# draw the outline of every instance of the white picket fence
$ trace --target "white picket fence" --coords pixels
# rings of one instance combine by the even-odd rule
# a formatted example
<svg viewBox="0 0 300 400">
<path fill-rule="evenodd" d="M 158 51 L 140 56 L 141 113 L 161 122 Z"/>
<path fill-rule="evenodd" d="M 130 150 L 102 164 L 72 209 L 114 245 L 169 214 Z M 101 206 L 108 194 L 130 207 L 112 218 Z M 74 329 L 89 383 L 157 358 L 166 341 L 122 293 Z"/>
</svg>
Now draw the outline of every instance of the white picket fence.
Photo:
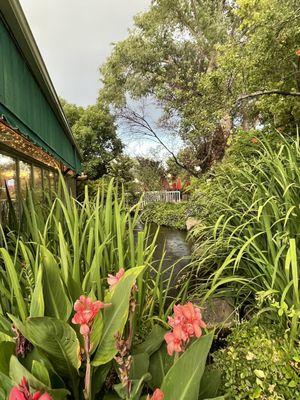
<svg viewBox="0 0 300 400">
<path fill-rule="evenodd" d="M 181 202 L 181 192 L 179 191 L 151 191 L 147 192 L 144 192 L 143 195 L 142 207 L 146 204 L 155 202 L 174 203 Z"/>
</svg>

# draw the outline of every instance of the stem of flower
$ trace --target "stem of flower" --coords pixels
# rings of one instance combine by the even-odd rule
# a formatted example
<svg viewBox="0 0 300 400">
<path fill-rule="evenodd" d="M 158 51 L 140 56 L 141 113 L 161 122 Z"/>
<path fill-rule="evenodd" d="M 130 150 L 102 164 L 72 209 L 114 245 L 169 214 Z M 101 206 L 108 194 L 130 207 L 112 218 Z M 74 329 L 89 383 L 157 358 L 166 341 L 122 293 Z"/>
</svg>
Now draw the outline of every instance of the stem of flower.
<svg viewBox="0 0 300 400">
<path fill-rule="evenodd" d="M 129 352 L 130 352 L 132 344 L 134 333 L 134 319 L 135 315 L 136 303 L 134 299 L 131 299 L 130 303 L 129 320 L 129 333 L 127 341 L 127 347 Z"/>
<path fill-rule="evenodd" d="M 173 366 L 179 358 L 179 353 L 177 352 L 175 352 L 174 360 L 173 361 Z"/>
<path fill-rule="evenodd" d="M 88 334 L 84 336 L 84 345 L 86 357 L 86 367 L 85 380 L 84 399 L 86 400 L 90 400 L 91 398 L 91 372 L 90 353 L 90 333 L 88 333 Z"/>
</svg>

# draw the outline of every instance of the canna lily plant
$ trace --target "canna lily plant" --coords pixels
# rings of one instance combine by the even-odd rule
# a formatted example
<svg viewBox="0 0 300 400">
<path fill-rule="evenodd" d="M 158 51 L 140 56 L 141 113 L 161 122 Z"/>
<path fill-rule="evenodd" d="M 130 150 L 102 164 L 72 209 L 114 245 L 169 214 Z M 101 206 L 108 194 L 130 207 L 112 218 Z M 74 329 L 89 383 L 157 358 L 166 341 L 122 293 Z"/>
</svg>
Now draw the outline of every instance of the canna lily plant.
<svg viewBox="0 0 300 400">
<path fill-rule="evenodd" d="M 133 321 L 136 308 L 136 288 L 135 283 L 145 267 L 137 267 L 108 277 L 109 288 L 105 297 L 106 303 L 81 295 L 74 305 L 74 313 L 71 321 L 64 321 L 51 317 L 31 317 L 22 322 L 10 314 L 15 330 L 34 347 L 21 360 L 13 355 L 15 347 L 11 338 L 11 355 L 6 375 L 0 371 L 0 378 L 4 378 L 10 391 L 9 400 L 37 400 L 64 399 L 70 396 L 75 399 L 93 400 L 98 392 L 108 392 L 105 383 L 112 371 L 117 372 L 119 383 L 116 381 L 113 387 L 115 399 L 138 400 L 153 387 L 153 394 L 147 396 L 147 400 L 172 400 L 176 392 L 177 399 L 198 400 L 201 379 L 205 366 L 206 359 L 213 337 L 212 333 L 202 337 L 202 329 L 206 328 L 199 309 L 191 303 L 174 306 L 174 316 L 168 319 L 172 332 L 167 333 L 165 329 L 156 325 L 146 340 L 138 345 L 133 345 Z M 153 370 L 157 372 L 156 364 L 162 353 L 167 353 L 169 358 L 162 373 L 152 377 Z M 181 339 L 180 347 L 173 346 L 170 335 Z M 76 331 L 72 328 L 71 324 L 80 328 Z M 127 339 L 121 339 L 124 334 Z M 173 357 L 174 351 L 178 355 Z"/>
<path fill-rule="evenodd" d="M 63 399 L 70 395 L 75 399 L 93 399 L 100 390 L 112 366 L 113 359 L 117 352 L 115 344 L 115 335 L 118 333 L 122 334 L 126 327 L 129 310 L 131 291 L 139 275 L 144 271 L 144 267 L 134 267 L 125 272 L 111 291 L 103 289 L 106 294 L 107 304 L 94 298 L 92 292 L 89 296 L 81 295 L 74 305 L 74 313 L 68 311 L 68 305 L 71 300 L 66 295 L 64 302 L 61 293 L 54 297 L 49 298 L 51 303 L 48 316 L 37 316 L 33 314 L 23 321 L 9 313 L 13 325 L 4 317 L 0 318 L 0 328 L 5 327 L 6 332 L 0 339 L 0 345 L 6 352 L 9 362 L 3 367 L 0 359 L 0 381 L 5 379 L 7 388 L 3 399 L 7 397 L 9 390 L 15 388 L 13 393 L 17 391 L 17 386 L 24 378 L 31 389 L 40 392 L 46 392 L 54 399 Z M 14 355 L 20 343 L 27 349 L 19 359 Z M 37 301 L 47 300 L 41 296 L 37 296 Z M 48 273 L 48 279 L 54 271 L 49 268 Z M 33 298 L 33 310 L 37 307 Z M 24 342 L 30 344 L 30 346 L 24 346 Z M 67 310 L 67 316 L 62 312 Z M 54 310 L 50 316 L 50 310 Z"/>
<path fill-rule="evenodd" d="M 26 380 L 27 396 L 48 396 L 52 399 L 94 400 L 112 396 L 116 399 L 137 400 L 148 397 L 156 400 L 164 396 L 164 400 L 174 399 L 174 394 L 170 390 L 173 380 L 181 399 L 196 400 L 201 378 L 212 339 L 212 333 L 201 337 L 191 337 L 185 341 L 184 350 L 177 358 L 167 354 L 167 347 L 164 337 L 168 332 L 163 327 L 176 301 L 169 298 L 173 269 L 162 272 L 163 259 L 153 267 L 156 234 L 151 239 L 146 228 L 136 233 L 137 217 L 133 210 L 126 210 L 122 199 L 118 198 L 111 184 L 105 194 L 98 193 L 91 202 L 87 194 L 83 203 L 79 203 L 69 197 L 67 190 L 61 181 L 62 197 L 57 197 L 46 214 L 40 213 L 29 202 L 24 206 L 25 220 L 21 236 L 9 235 L 0 251 L 0 293 L 0 355 L 5 354 L 4 358 L 0 357 L 0 400 L 7 400 L 11 393 L 20 397 Z M 193 370 L 193 389 L 193 393 L 184 389 Z M 179 389 L 177 375 L 182 368 L 187 372 Z M 186 295 L 186 285 L 177 294 L 184 301 Z M 151 332 L 145 339 L 145 327 Z M 117 269 L 117 264 L 128 268 Z"/>
</svg>

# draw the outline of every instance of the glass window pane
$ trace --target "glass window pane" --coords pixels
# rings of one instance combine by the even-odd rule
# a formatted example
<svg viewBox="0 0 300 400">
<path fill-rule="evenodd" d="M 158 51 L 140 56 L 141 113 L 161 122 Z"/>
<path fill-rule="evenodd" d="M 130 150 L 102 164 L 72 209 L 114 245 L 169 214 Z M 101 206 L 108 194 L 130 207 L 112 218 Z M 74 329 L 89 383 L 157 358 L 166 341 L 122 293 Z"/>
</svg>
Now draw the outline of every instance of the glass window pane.
<svg viewBox="0 0 300 400">
<path fill-rule="evenodd" d="M 57 193 L 58 189 L 59 179 L 59 175 L 56 171 L 55 173 L 55 178 L 54 176 L 55 182 L 55 190 Z"/>
<path fill-rule="evenodd" d="M 50 185 L 49 174 L 49 170 L 43 170 L 43 178 L 44 194 L 46 195 L 50 195 Z"/>
<path fill-rule="evenodd" d="M 1 201 L 7 200 L 5 182 L 8 189 L 11 198 L 14 202 L 16 200 L 17 192 L 16 168 L 16 161 L 12 157 L 0 154 L 0 197 Z"/>
<path fill-rule="evenodd" d="M 34 166 L 33 169 L 33 176 L 34 188 L 34 192 L 39 199 L 42 198 L 43 193 L 42 176 L 42 170 L 40 167 Z"/>
<path fill-rule="evenodd" d="M 55 173 L 52 171 L 49 172 L 50 182 L 51 192 L 54 192 L 56 190 L 55 185 Z"/>
<path fill-rule="evenodd" d="M 22 161 L 20 161 L 19 164 L 19 169 L 20 189 L 20 194 L 22 199 L 25 199 L 26 195 L 27 189 L 31 187 L 31 165 Z"/>
</svg>

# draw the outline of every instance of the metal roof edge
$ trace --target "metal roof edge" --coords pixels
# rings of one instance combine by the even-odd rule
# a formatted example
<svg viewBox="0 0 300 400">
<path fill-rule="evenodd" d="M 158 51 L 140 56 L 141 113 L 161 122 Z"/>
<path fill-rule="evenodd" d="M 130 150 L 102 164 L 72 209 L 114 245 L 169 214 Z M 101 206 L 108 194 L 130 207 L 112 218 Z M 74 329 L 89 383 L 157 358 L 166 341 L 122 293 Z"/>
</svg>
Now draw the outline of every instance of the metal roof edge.
<svg viewBox="0 0 300 400">
<path fill-rule="evenodd" d="M 21 6 L 18 0 L 0 0 L 0 10 L 10 30 L 18 44 L 23 55 L 30 67 L 44 94 L 51 106 L 56 116 L 60 122 L 65 132 L 75 147 L 80 159 L 82 160 L 80 152 L 70 128 L 55 89 L 48 72 L 25 15 Z"/>
</svg>

